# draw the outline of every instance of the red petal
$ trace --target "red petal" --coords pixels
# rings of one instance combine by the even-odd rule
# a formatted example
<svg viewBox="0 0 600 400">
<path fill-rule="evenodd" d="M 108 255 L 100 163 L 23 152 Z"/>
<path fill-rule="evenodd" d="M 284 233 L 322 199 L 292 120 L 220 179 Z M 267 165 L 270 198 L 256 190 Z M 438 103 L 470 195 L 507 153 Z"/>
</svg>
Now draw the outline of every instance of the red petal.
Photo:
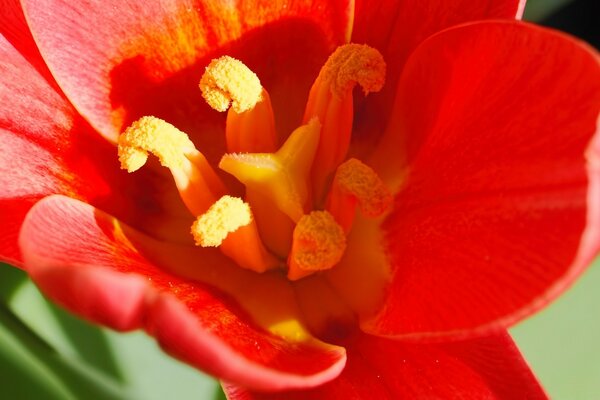
<svg viewBox="0 0 600 400">
<path fill-rule="evenodd" d="M 310 338 L 305 341 L 290 343 L 256 327 L 241 310 L 219 292 L 204 285 L 180 278 L 155 266 L 132 246 L 114 219 L 86 204 L 61 196 L 51 196 L 37 203 L 29 213 L 21 231 L 20 242 L 27 270 L 46 295 L 75 312 L 93 321 L 121 330 L 143 328 L 156 337 L 162 346 L 175 357 L 215 375 L 258 390 L 276 390 L 315 386 L 336 377 L 345 364 L 345 353 L 342 348 L 331 346 Z M 207 257 L 199 257 L 191 268 L 212 269 L 217 279 L 226 279 L 227 263 L 223 258 L 210 259 L 212 253 L 204 253 Z M 163 258 L 177 259 L 178 255 L 168 250 L 172 248 L 146 238 Z"/>
<path fill-rule="evenodd" d="M 399 77 L 406 61 L 414 49 L 424 40 L 431 35 L 446 28 L 462 23 L 487 19 L 502 18 L 512 19 L 521 17 L 525 4 L 525 0 L 456 0 L 450 1 L 428 0 L 389 0 L 378 2 L 376 6 L 368 0 L 356 0 L 355 22 L 352 35 L 352 41 L 358 43 L 366 43 L 380 50 L 384 56 L 387 64 L 387 77 L 384 89 L 376 95 L 370 95 L 369 99 L 356 108 L 356 114 L 360 117 L 355 122 L 355 136 L 367 143 L 384 131 L 393 102 Z"/>
<path fill-rule="evenodd" d="M 208 158 L 213 159 L 211 147 L 223 146 L 223 139 L 216 143 L 214 134 L 204 132 L 214 121 L 217 114 L 204 105 L 198 86 L 199 79 L 209 60 L 226 52 L 243 60 L 258 72 L 276 105 L 296 96 L 303 103 L 311 81 L 316 76 L 321 63 L 334 45 L 347 39 L 350 8 L 347 0 L 338 0 L 326 3 L 306 0 L 292 2 L 283 7 L 277 2 L 262 0 L 239 2 L 218 2 L 207 0 L 173 0 L 144 2 L 116 0 L 105 1 L 23 0 L 23 5 L 34 36 L 48 65 L 64 91 L 84 117 L 109 139 L 114 140 L 126 124 L 139 116 L 151 114 L 165 119 L 187 132 L 195 135 L 196 144 L 209 153 Z M 300 85 L 307 91 L 291 97 L 288 88 Z M 293 110 L 299 123 L 303 105 L 298 103 L 298 110 Z M 303 71 L 304 76 L 293 76 L 297 71 Z"/>
<path fill-rule="evenodd" d="M 382 335 L 441 334 L 510 325 L 538 309 L 562 292 L 592 260 L 600 245 L 600 176 L 597 123 L 600 106 L 600 69 L 598 55 L 587 46 L 560 33 L 517 22 L 491 22 L 472 24 L 450 29 L 430 38 L 419 47 L 408 62 L 400 82 L 393 120 L 374 161 L 393 156 L 392 172 L 403 178 L 393 212 L 383 226 L 387 239 L 385 245 L 394 276 L 385 309 L 364 329 Z"/>
<path fill-rule="evenodd" d="M 525 4 L 524 0 L 486 0 L 475 2 L 467 0 L 457 0 L 450 2 L 442 2 L 435 0 L 420 0 L 406 1 L 388 0 L 378 3 L 376 7 L 367 0 L 357 0 L 355 10 L 355 21 L 352 34 L 352 41 L 359 43 L 366 43 L 380 50 L 388 63 L 394 66 L 390 72 L 397 75 L 411 52 L 424 40 L 431 35 L 446 28 L 463 23 L 486 19 L 505 18 L 512 19 L 521 17 Z"/>
<path fill-rule="evenodd" d="M 335 380 L 316 389 L 274 394 L 254 393 L 231 384 L 223 384 L 228 400 L 268 400 L 283 399 L 314 400 L 345 399 L 349 400 L 372 399 L 384 400 L 421 399 L 546 399 L 546 395 L 524 361 L 508 334 L 503 334 L 467 341 L 437 344 L 413 344 L 362 335 L 348 346 L 348 363 L 342 374 Z"/>
</svg>

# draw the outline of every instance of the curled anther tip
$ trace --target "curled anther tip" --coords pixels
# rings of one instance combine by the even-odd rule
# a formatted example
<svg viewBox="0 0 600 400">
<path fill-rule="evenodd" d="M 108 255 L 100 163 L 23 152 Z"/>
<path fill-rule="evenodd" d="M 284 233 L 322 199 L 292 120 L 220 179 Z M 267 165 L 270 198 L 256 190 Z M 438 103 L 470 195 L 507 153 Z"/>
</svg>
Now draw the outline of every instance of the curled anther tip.
<svg viewBox="0 0 600 400">
<path fill-rule="evenodd" d="M 393 200 L 392 193 L 372 168 L 354 158 L 351 158 L 339 166 L 334 177 L 334 184 L 344 192 L 349 194 L 357 199 L 362 211 L 366 216 L 375 218 L 385 213 L 391 207 Z"/>
<path fill-rule="evenodd" d="M 249 205 L 239 198 L 225 195 L 216 202 L 202 215 L 198 217 L 191 227 L 191 232 L 197 245 L 203 247 L 216 247 L 220 246 L 230 233 L 237 231 L 238 229 L 251 223 L 253 219 Z"/>
<path fill-rule="evenodd" d="M 364 45 L 351 43 L 338 47 L 326 62 L 321 71 L 321 77 L 326 81 L 331 83 L 331 92 L 340 98 L 357 84 L 361 86 L 365 94 L 380 91 L 385 82 L 386 70 L 386 64 L 384 58 L 378 50 L 367 45 Z"/>
<path fill-rule="evenodd" d="M 215 110 L 222 112 L 226 111 L 230 106 L 235 112 L 240 113 L 250 110 L 262 99 L 262 87 L 259 79 L 255 73 L 250 70 L 247 66 L 237 59 L 228 56 L 224 56 L 213 60 L 206 68 L 199 84 L 204 100 Z"/>
<path fill-rule="evenodd" d="M 179 168 L 183 165 L 184 159 L 184 154 L 195 151 L 195 147 L 186 134 L 182 132 L 172 125 L 158 118 L 151 116 L 145 116 L 134 122 L 119 136 L 118 143 L 118 154 L 121 167 L 129 172 L 134 172 L 143 166 L 146 162 L 148 158 L 148 153 L 152 153 L 158 157 L 161 165 L 170 168 Z"/>
</svg>

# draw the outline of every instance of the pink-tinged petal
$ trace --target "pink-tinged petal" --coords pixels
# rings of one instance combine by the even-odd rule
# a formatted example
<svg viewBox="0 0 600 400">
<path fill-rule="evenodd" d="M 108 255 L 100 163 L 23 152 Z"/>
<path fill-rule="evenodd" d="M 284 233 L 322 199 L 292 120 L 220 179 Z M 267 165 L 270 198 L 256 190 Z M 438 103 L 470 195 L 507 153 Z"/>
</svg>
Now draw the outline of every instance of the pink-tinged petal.
<svg viewBox="0 0 600 400">
<path fill-rule="evenodd" d="M 405 63 L 412 52 L 421 42 L 434 33 L 458 24 L 480 20 L 501 18 L 512 19 L 521 17 L 525 6 L 525 0 L 481 0 L 477 1 L 465 0 L 442 1 L 436 0 L 387 0 L 374 3 L 368 0 L 356 0 L 355 22 L 352 35 L 352 42 L 369 44 L 382 52 L 387 64 L 387 73 L 386 84 L 380 93 L 370 95 L 367 101 L 362 102 L 355 109 L 360 118 L 355 120 L 354 136 L 366 145 L 371 144 L 373 139 L 383 132 L 387 123 L 396 91 L 397 83 Z"/>
<path fill-rule="evenodd" d="M 143 235 L 119 224 L 115 219 L 81 202 L 61 196 L 50 196 L 37 203 L 30 211 L 23 225 L 20 241 L 26 269 L 36 283 L 47 296 L 82 316 L 91 320 L 119 330 L 144 329 L 157 338 L 162 347 L 176 357 L 214 375 L 257 390 L 278 390 L 316 386 L 334 378 L 341 372 L 345 362 L 344 348 L 327 345 L 311 337 L 298 341 L 287 341 L 256 326 L 244 311 L 223 293 L 204 284 L 175 276 L 156 266 L 134 247 L 123 232 L 134 233 L 140 239 Z M 227 260 L 216 252 L 204 252 L 188 268 L 209 270 L 217 281 L 229 279 Z M 172 252 L 174 245 L 163 245 L 147 237 L 157 255 L 177 260 L 178 254 Z M 263 304 L 264 309 L 273 308 L 273 304 Z M 280 300 L 273 297 L 272 302 L 276 304 Z"/>
<path fill-rule="evenodd" d="M 69 191 L 68 174 L 56 157 L 57 148 L 65 141 L 67 135 L 65 127 L 72 123 L 73 114 L 69 112 L 64 100 L 57 92 L 43 64 L 28 32 L 19 5 L 12 1 L 3 2 L 3 10 L 0 16 L 0 102 L 0 195 L 1 210 L 0 215 L 0 259 L 15 265 L 21 265 L 21 258 L 17 243 L 17 238 L 22 220 L 33 203 L 46 194 Z"/>
<path fill-rule="evenodd" d="M 57 87 L 39 52 L 27 25 L 19 0 L 2 0 L 0 6 L 2 10 L 0 14 L 0 36 L 2 36 L 2 49 L 7 45 L 3 42 L 7 42 L 39 72 L 53 87 Z"/>
<path fill-rule="evenodd" d="M 253 392 L 229 383 L 224 383 L 223 387 L 229 400 L 266 400 L 287 399 L 318 400 L 341 399 L 349 400 L 372 399 L 384 400 L 433 399 L 484 399 L 497 400 L 520 399 L 548 399 L 507 332 L 495 335 L 471 340 L 438 344 L 414 344 L 363 335 L 348 345 L 348 365 L 337 379 L 316 389 L 272 394 Z"/>
<path fill-rule="evenodd" d="M 384 243 L 393 276 L 385 306 L 375 318 L 363 326 L 367 331 L 381 335 L 418 335 L 471 334 L 475 331 L 509 326 L 540 308 L 564 290 L 591 261 L 600 248 L 600 180 L 597 121 L 600 110 L 600 66 L 598 54 L 586 45 L 560 33 L 519 22 L 490 22 L 470 24 L 450 29 L 430 38 L 419 47 L 408 62 L 399 85 L 394 115 L 374 162 L 393 156 L 393 161 L 380 171 L 384 177 L 400 179 L 393 212 L 383 224 Z"/>
<path fill-rule="evenodd" d="M 131 0 L 89 1 L 48 0 L 36 1 L 23 0 L 22 4 L 36 41 L 49 67 L 67 96 L 86 119 L 107 138 L 114 140 L 125 125 L 142 115 L 152 114 L 167 120 L 190 134 L 211 160 L 213 149 L 223 150 L 224 139 L 212 132 L 211 126 L 223 121 L 205 105 L 198 88 L 200 77 L 211 59 L 226 53 L 240 58 L 256 71 L 269 91 L 275 107 L 292 99 L 297 110 L 282 110 L 300 120 L 305 95 L 321 64 L 335 45 L 347 40 L 351 15 L 351 4 L 346 0 L 323 2 L 304 0 L 285 2 L 266 0 L 231 2 L 203 0 L 176 0 L 141 2 Z M 300 87 L 298 96 L 288 95 Z"/>
<path fill-rule="evenodd" d="M 15 265 L 21 265 L 20 252 L 17 245 L 17 237 L 22 220 L 29 209 L 37 200 L 50 194 L 59 193 L 83 199 L 125 218 L 128 223 L 153 229 L 158 236 L 165 228 L 159 215 L 167 214 L 166 210 L 177 213 L 184 208 L 171 181 L 148 170 L 132 178 L 119 169 L 116 150 L 89 127 L 60 93 L 56 84 L 45 67 L 36 49 L 28 46 L 33 45 L 20 10 L 9 2 L 0 18 L 0 71 L 0 102 L 3 106 L 0 111 L 0 202 L 2 206 L 0 214 L 0 259 Z M 169 195 L 177 201 L 168 200 Z M 153 193 L 160 193 L 161 199 Z M 189 227 L 189 221 L 184 226 Z"/>
</svg>

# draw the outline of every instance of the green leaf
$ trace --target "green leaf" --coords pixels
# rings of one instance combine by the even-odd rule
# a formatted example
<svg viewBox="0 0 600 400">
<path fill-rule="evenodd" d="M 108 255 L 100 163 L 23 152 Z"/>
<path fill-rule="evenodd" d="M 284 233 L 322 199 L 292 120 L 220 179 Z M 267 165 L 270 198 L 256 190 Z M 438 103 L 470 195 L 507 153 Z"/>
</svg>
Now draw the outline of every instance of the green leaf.
<svg viewBox="0 0 600 400">
<path fill-rule="evenodd" d="M 124 378 L 121 370 L 115 359 L 112 348 L 111 348 L 104 331 L 87 322 L 77 318 L 51 303 L 48 303 L 48 307 L 65 337 L 69 342 L 73 349 L 81 360 L 101 371 L 116 380 L 122 382 Z"/>
<path fill-rule="evenodd" d="M 0 385 L 2 385 L 2 393 L 4 398 L 13 399 L 32 399 L 65 400 L 74 399 L 73 395 L 48 367 L 33 354 L 22 344 L 9 327 L 5 326 L 5 320 L 0 325 L 0 365 L 2 369 L 0 376 Z M 4 315 L 4 320 L 8 317 Z"/>
<path fill-rule="evenodd" d="M 220 385 L 216 388 L 214 396 L 213 400 L 227 400 L 227 398 Z"/>
<path fill-rule="evenodd" d="M 15 393 L 7 398 L 37 398 L 44 399 L 48 398 L 67 399 L 121 400 L 126 398 L 118 386 L 94 371 L 75 361 L 59 355 L 55 350 L 26 326 L 6 305 L 2 304 L 0 308 L 0 359 L 7 362 L 2 364 L 8 367 L 6 373 L 1 374 L 4 385 L 3 396 L 9 390 Z M 29 388 L 25 383 L 30 380 L 34 383 Z M 16 382 L 10 382 L 11 377 Z"/>
<path fill-rule="evenodd" d="M 0 263 L 0 302 L 5 303 L 11 299 L 14 294 L 22 284 L 28 280 L 26 273 L 19 269 L 8 264 Z"/>
<path fill-rule="evenodd" d="M 538 22 L 549 16 L 553 13 L 557 11 L 562 7 L 563 7 L 574 0 L 528 0 L 526 6 L 524 15 L 524 19 L 529 21 Z"/>
</svg>

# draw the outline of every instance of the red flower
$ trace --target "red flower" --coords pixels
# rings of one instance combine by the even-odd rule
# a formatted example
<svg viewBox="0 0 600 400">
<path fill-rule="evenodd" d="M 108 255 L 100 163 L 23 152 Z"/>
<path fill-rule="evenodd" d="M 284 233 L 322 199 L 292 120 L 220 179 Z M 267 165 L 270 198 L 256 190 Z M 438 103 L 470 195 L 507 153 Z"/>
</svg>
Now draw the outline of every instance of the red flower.
<svg viewBox="0 0 600 400">
<path fill-rule="evenodd" d="M 542 398 L 546 397 L 504 329 L 540 308 L 567 287 L 594 257 L 600 245 L 600 139 L 596 132 L 600 101 L 599 56 L 584 44 L 562 34 L 515 21 L 464 22 L 519 16 L 524 5 L 515 0 L 459 1 L 386 1 L 374 7 L 365 1 L 299 2 L 169 0 L 160 2 L 25 0 L 4 2 L 0 26 L 0 100 L 0 159 L 2 196 L 0 258 L 25 269 L 48 296 L 86 318 L 119 330 L 146 329 L 169 353 L 228 382 L 225 386 L 230 399 L 277 397 L 251 393 L 239 387 L 260 391 L 315 389 L 286 394 L 286 398 Z M 365 98 L 347 92 L 337 112 L 332 122 L 310 101 L 323 127 L 318 133 L 344 131 L 354 115 L 350 153 L 372 167 L 395 198 L 384 219 L 347 218 L 354 200 L 343 197 L 339 215 L 331 201 L 325 206 L 336 218 L 343 235 L 313 267 L 331 269 L 292 281 L 279 271 L 258 273 L 241 268 L 217 249 L 194 247 L 188 230 L 193 220 L 168 173 L 153 160 L 133 175 L 119 169 L 115 144 L 120 132 L 141 116 L 154 115 L 185 131 L 214 167 L 225 152 L 224 117 L 206 106 L 196 85 L 211 59 L 227 54 L 240 59 L 256 73 L 271 96 L 278 134 L 287 134 L 301 124 L 306 96 L 327 56 L 348 39 L 379 49 L 388 66 L 384 90 Z M 294 252 L 311 251 L 310 240 L 281 234 L 281 218 L 264 225 L 256 214 L 262 236 L 270 236 L 267 253 L 277 253 L 277 240 L 293 241 L 289 265 L 305 274 Z M 310 195 L 324 198 L 331 188 L 313 167 Z M 237 237 L 230 247 L 242 264 L 258 254 Z M 241 185 L 221 174 L 230 195 L 244 194 Z M 214 195 L 204 190 L 190 196 L 180 184 L 183 200 Z M 342 134 L 337 142 L 326 149 L 344 149 Z M 201 181 L 198 175 L 186 175 L 183 183 Z M 341 249 L 342 262 L 326 257 Z M 323 232 L 306 228 L 311 239 Z"/>
</svg>

